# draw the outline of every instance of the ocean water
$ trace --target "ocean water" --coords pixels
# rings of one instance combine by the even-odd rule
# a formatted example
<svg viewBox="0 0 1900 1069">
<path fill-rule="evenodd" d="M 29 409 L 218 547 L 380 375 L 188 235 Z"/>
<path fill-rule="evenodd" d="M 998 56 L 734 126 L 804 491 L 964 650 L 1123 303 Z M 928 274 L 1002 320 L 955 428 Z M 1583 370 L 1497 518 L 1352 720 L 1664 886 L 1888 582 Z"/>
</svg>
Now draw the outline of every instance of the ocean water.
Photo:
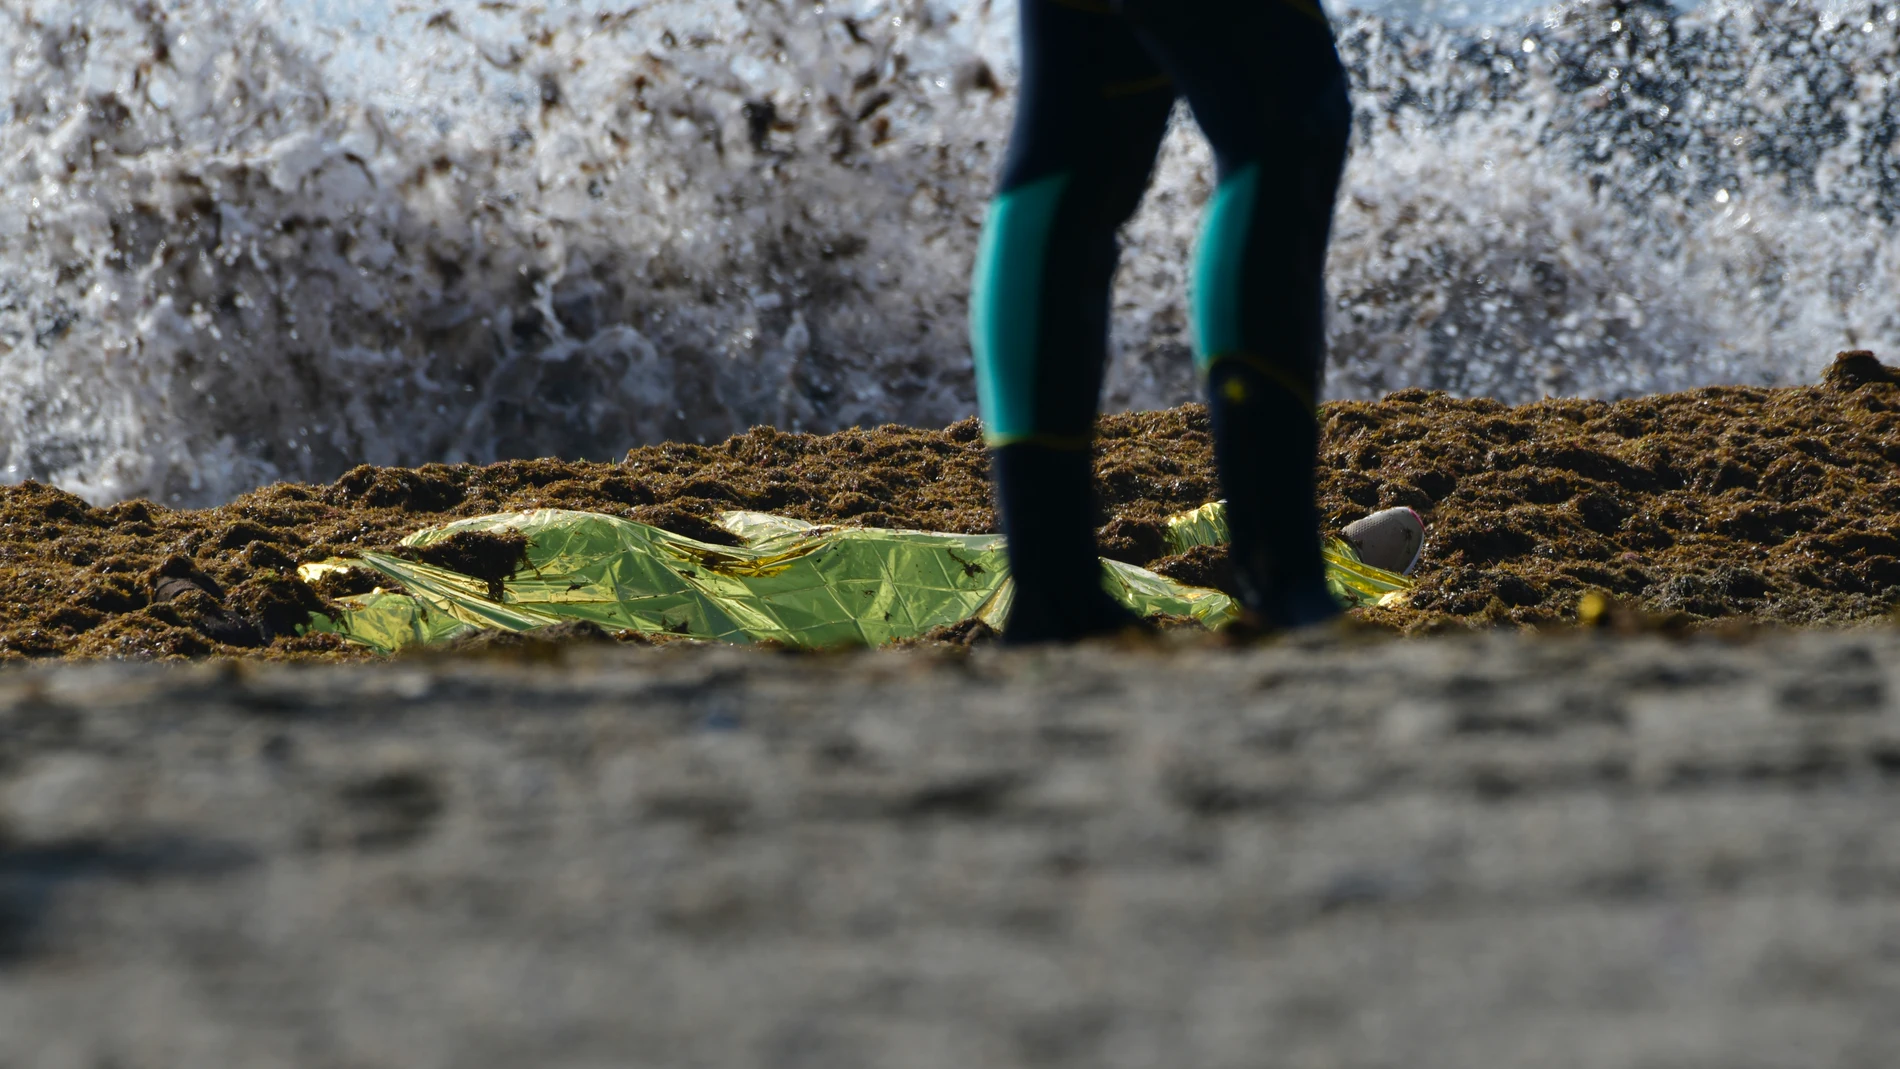
<svg viewBox="0 0 1900 1069">
<path fill-rule="evenodd" d="M 939 425 L 975 411 L 964 329 L 969 261 L 1010 118 L 1014 5 L 943 0 L 676 0 L 527 4 L 503 0 L 14 0 L 0 12 L 0 480 L 47 479 L 99 502 L 134 496 L 203 505 L 275 479 L 325 479 L 358 462 L 484 461 L 526 455 L 609 457 L 640 441 L 716 438 L 758 422 L 808 430 L 896 421 Z M 1366 397 L 1412 384 L 1517 401 L 1548 395 L 1620 396 L 1704 384 L 1810 382 L 1837 348 L 1889 349 L 1900 336 L 1896 77 L 1900 7 L 1829 0 L 1784 3 L 1418 0 L 1335 13 L 1355 92 L 1356 134 L 1332 252 L 1329 396 Z M 1151 408 L 1193 397 L 1184 308 L 1186 262 L 1210 181 L 1207 153 L 1183 110 L 1125 240 L 1106 405 Z"/>
</svg>

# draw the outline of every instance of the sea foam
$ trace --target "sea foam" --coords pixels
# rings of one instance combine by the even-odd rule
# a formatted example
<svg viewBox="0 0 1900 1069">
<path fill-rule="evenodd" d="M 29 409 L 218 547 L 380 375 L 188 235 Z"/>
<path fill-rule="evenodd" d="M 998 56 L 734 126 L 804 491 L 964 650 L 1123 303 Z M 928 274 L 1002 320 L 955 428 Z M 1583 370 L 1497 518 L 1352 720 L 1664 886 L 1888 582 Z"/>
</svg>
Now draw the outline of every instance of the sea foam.
<svg viewBox="0 0 1900 1069">
<path fill-rule="evenodd" d="M 641 441 L 711 439 L 759 422 L 802 430 L 888 422 L 940 424 L 975 411 L 965 328 L 968 265 L 1009 126 L 1014 80 L 1013 5 L 887 0 L 832 4 L 694 0 L 543 8 L 491 2 L 391 9 L 361 33 L 332 33 L 278 0 L 30 0 L 0 14 L 0 256 L 0 477 L 50 480 L 98 501 L 145 495 L 172 504 L 206 504 L 274 479 L 325 479 L 356 463 L 411 464 L 541 455 L 606 457 Z M 1620 396 L 1713 382 L 1806 382 L 1836 347 L 1884 347 L 1900 333 L 1895 310 L 1895 8 L 1832 1 L 1761 5 L 1719 0 L 1686 13 L 1655 3 L 1591 0 L 1484 28 L 1343 13 L 1335 20 L 1356 93 L 1354 148 L 1334 231 L 1329 397 L 1365 397 L 1412 384 L 1519 401 L 1549 394 Z M 1106 405 L 1167 406 L 1195 396 L 1185 332 L 1185 269 L 1212 175 L 1206 149 L 1182 108 L 1162 150 L 1149 197 L 1125 232 Z"/>
</svg>

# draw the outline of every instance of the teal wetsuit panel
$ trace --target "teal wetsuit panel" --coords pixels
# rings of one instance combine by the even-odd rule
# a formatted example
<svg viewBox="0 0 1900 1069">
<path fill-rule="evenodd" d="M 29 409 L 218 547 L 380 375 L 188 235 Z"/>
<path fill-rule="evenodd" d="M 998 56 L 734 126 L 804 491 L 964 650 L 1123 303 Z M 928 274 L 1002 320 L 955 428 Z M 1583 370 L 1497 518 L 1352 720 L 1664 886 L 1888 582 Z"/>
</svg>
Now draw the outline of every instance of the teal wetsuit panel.
<svg viewBox="0 0 1900 1069">
<path fill-rule="evenodd" d="M 994 444 L 1035 435 L 1037 358 L 1049 239 L 1069 174 L 1063 172 L 1002 193 L 991 204 L 978 252 L 971 305 L 971 331 L 979 405 L 988 439 Z"/>
<path fill-rule="evenodd" d="M 1196 255 L 1191 291 L 1191 310 L 1197 367 L 1204 373 L 1215 358 L 1244 351 L 1242 334 L 1243 280 L 1259 180 L 1259 163 L 1248 164 L 1220 183 L 1208 209 Z"/>
</svg>

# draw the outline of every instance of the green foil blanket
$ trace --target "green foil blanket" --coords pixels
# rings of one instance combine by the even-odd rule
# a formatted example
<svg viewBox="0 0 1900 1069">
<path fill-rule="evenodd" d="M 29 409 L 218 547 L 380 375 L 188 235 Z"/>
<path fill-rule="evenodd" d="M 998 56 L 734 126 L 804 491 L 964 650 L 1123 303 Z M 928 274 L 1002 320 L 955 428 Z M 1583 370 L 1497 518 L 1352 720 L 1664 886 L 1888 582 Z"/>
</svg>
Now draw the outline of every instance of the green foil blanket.
<svg viewBox="0 0 1900 1069">
<path fill-rule="evenodd" d="M 746 543 L 740 547 L 713 545 L 606 514 L 547 509 L 472 518 L 415 532 L 402 544 L 420 548 L 462 532 L 518 531 L 527 538 L 526 560 L 493 597 L 487 581 L 392 555 L 366 551 L 359 557 L 303 565 L 299 575 L 310 581 L 335 568 L 373 569 L 401 588 L 341 598 L 337 616 L 313 615 L 308 627 L 384 652 L 447 641 L 482 630 L 522 631 L 570 620 L 587 620 L 609 631 L 633 631 L 744 643 L 771 641 L 802 648 L 884 644 L 973 618 L 1001 627 L 1013 592 L 1002 536 L 817 526 L 788 518 L 750 512 L 725 512 L 718 521 Z M 1214 629 L 1237 615 L 1237 606 L 1221 592 L 1181 584 L 1130 564 L 1104 560 L 1103 587 L 1137 613 L 1191 617 Z M 1408 579 L 1364 567 L 1342 542 L 1327 551 L 1335 593 L 1348 605 L 1374 604 L 1410 587 Z M 1172 518 L 1170 528 L 1176 551 L 1225 540 L 1225 516 L 1218 503 Z"/>
</svg>

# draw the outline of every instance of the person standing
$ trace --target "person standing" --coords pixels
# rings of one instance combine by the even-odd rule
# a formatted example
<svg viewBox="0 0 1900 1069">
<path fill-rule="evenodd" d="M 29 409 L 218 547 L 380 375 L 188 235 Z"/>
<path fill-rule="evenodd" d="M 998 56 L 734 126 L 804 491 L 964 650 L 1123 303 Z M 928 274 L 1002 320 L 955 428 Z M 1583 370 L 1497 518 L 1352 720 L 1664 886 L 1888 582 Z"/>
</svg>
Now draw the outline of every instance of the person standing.
<svg viewBox="0 0 1900 1069">
<path fill-rule="evenodd" d="M 1091 448 L 1107 351 L 1111 285 L 1119 254 L 1117 231 L 1140 203 L 1176 98 L 1185 98 L 1214 152 L 1218 177 L 1193 264 L 1190 300 L 1196 365 L 1205 383 L 1220 479 L 1227 500 L 1235 581 L 1243 611 L 1259 626 L 1275 630 L 1323 622 L 1341 611 L 1326 589 L 1315 510 L 1316 402 L 1324 363 L 1324 260 L 1352 120 L 1345 77 L 1326 14 L 1314 0 L 1019 0 L 1022 84 L 1005 166 L 984 226 L 973 282 L 971 325 L 979 400 L 1017 593 L 1003 635 L 1015 644 L 1069 640 L 1140 625 L 1102 589 L 1094 535 Z"/>
</svg>

